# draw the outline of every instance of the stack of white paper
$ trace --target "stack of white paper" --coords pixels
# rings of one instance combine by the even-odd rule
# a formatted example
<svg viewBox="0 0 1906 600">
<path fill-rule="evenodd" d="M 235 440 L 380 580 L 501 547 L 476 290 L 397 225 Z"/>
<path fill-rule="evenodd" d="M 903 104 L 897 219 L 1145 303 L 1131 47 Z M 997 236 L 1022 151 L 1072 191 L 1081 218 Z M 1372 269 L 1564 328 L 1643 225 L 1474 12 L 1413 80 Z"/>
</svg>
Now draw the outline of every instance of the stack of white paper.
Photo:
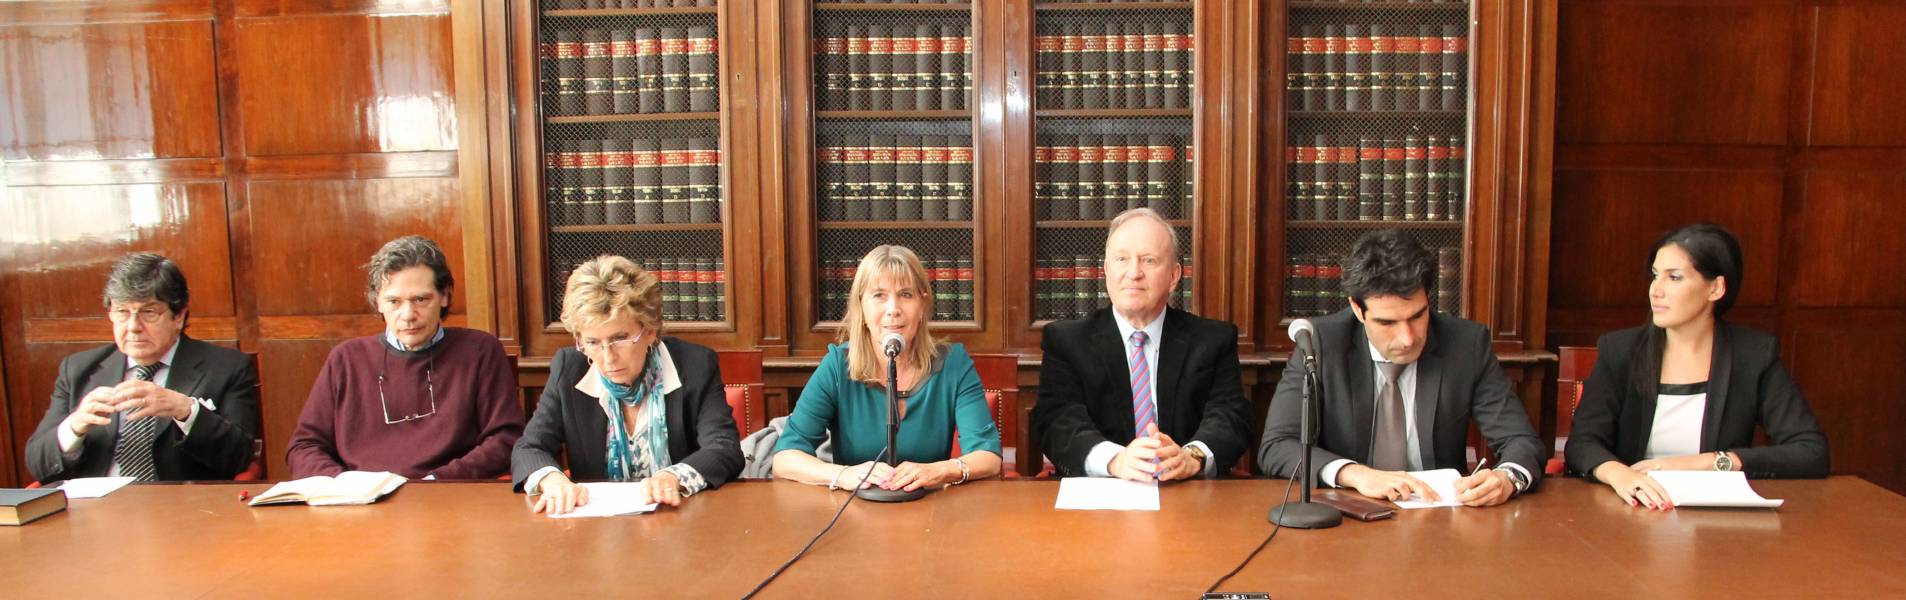
<svg viewBox="0 0 1906 600">
<path fill-rule="evenodd" d="M 588 490 L 587 503 L 568 513 L 550 515 L 551 518 L 575 518 L 620 516 L 652 512 L 658 507 L 657 503 L 651 501 L 642 482 L 592 482 L 580 484 Z"/>
<path fill-rule="evenodd" d="M 1679 507 L 1775 508 L 1782 505 L 1784 500 L 1764 498 L 1754 491 L 1748 483 L 1744 472 L 1736 471 L 1651 471 L 1647 473 L 1665 488 L 1673 505 Z"/>
<path fill-rule="evenodd" d="M 1062 479 L 1055 508 L 1067 510 L 1125 510 L 1156 511 L 1160 509 L 1158 486 L 1155 482 L 1138 482 L 1115 478 L 1075 477 Z"/>
<path fill-rule="evenodd" d="M 1463 477 L 1461 473 L 1454 469 L 1439 469 L 1429 471 L 1411 472 L 1410 474 L 1428 485 L 1441 499 L 1436 502 L 1430 502 L 1415 494 L 1394 503 L 1400 508 L 1413 509 L 1463 506 L 1457 499 L 1455 482 Z"/>
<path fill-rule="evenodd" d="M 66 480 L 59 487 L 69 499 L 99 498 L 111 493 L 134 481 L 134 477 L 87 477 Z"/>
</svg>

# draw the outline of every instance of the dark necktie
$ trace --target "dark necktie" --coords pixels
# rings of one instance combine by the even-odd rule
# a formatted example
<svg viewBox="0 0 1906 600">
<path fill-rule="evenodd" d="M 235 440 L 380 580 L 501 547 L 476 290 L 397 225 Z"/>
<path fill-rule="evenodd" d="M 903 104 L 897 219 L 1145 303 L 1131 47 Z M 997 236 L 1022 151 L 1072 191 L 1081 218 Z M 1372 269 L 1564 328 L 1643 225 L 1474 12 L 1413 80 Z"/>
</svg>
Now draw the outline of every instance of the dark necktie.
<svg viewBox="0 0 1906 600">
<path fill-rule="evenodd" d="M 1383 471 L 1403 471 L 1408 469 L 1407 428 L 1402 396 L 1398 380 L 1407 365 L 1390 362 L 1375 362 L 1376 366 L 1380 369 L 1383 380 L 1376 397 L 1376 425 L 1372 443 L 1371 467 Z"/>
<path fill-rule="evenodd" d="M 154 442 L 159 432 L 161 418 L 147 417 L 123 423 L 115 450 L 114 462 L 119 465 L 119 476 L 132 477 L 137 481 L 151 481 L 155 479 L 156 471 L 153 456 Z M 151 381 L 158 370 L 163 367 L 162 362 L 135 367 L 134 377 L 140 381 Z"/>
</svg>

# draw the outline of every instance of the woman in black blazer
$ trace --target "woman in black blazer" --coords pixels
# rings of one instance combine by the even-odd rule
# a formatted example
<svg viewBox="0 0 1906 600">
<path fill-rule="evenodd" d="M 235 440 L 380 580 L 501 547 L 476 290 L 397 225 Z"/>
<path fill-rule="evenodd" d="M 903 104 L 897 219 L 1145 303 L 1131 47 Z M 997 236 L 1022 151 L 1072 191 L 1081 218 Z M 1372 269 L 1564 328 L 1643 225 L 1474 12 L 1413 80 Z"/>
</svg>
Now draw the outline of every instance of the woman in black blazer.
<svg viewBox="0 0 1906 600">
<path fill-rule="evenodd" d="M 1649 291 L 1652 323 L 1607 334 L 1598 341 L 1598 357 L 1576 410 L 1565 453 L 1569 469 L 1607 484 L 1628 504 L 1660 509 L 1672 508 L 1665 490 L 1645 472 L 1652 470 L 1737 470 L 1755 478 L 1825 477 L 1829 467 L 1827 441 L 1807 402 L 1780 360 L 1777 340 L 1771 335 L 1720 320 L 1740 294 L 1743 268 L 1740 245 L 1728 231 L 1710 223 L 1680 228 L 1659 239 L 1654 246 Z M 1753 447 L 1755 425 L 1764 428 L 1771 445 Z"/>
<path fill-rule="evenodd" d="M 716 354 L 707 348 L 662 335 L 661 298 L 657 277 L 620 256 L 602 256 L 579 265 L 567 282 L 561 321 L 578 341 L 577 347 L 560 349 L 553 358 L 548 381 L 535 412 L 511 454 L 514 488 L 540 497 L 531 506 L 532 512 L 564 513 L 588 502 L 587 490 L 574 480 L 642 481 L 651 500 L 672 506 L 701 490 L 716 488 L 734 477 L 743 467 L 736 426 L 725 397 Z M 569 474 L 558 469 L 556 455 L 567 448 Z"/>
</svg>

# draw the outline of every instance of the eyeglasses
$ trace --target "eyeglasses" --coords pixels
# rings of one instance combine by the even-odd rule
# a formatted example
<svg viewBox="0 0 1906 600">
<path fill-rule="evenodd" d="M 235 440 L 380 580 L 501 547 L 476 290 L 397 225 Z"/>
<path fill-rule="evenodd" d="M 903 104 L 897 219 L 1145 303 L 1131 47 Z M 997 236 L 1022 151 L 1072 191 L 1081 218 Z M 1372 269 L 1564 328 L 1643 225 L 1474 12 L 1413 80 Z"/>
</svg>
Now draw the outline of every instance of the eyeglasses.
<svg viewBox="0 0 1906 600">
<path fill-rule="evenodd" d="M 115 323 L 126 323 L 132 320 L 136 315 L 139 321 L 148 324 L 153 324 L 158 322 L 170 312 L 169 308 L 156 309 L 150 308 L 143 308 L 137 311 L 121 308 L 108 310 L 108 317 Z"/>
<path fill-rule="evenodd" d="M 645 332 L 628 339 L 617 340 L 605 343 L 595 340 L 580 341 L 577 345 L 578 350 L 586 355 L 595 356 L 604 356 L 606 352 L 614 352 L 634 347 L 644 336 Z"/>
<path fill-rule="evenodd" d="M 390 425 L 424 419 L 437 413 L 434 389 L 434 355 L 430 357 L 426 367 L 426 385 L 430 404 L 428 413 L 415 413 L 393 420 L 390 413 L 384 390 L 389 353 L 384 352 L 384 367 L 377 376 L 380 404 L 382 408 L 385 424 Z"/>
</svg>

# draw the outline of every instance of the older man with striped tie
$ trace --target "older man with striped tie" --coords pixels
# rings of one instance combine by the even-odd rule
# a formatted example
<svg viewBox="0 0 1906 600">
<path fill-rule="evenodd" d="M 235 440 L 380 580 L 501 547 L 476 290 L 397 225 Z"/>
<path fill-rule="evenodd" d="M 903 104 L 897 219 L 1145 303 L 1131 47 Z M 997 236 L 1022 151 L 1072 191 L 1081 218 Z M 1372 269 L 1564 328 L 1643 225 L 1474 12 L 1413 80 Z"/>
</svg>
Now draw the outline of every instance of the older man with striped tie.
<svg viewBox="0 0 1906 600">
<path fill-rule="evenodd" d="M 113 267 L 104 292 L 106 312 L 113 325 L 114 343 L 74 354 L 62 361 L 48 410 L 26 446 L 25 461 L 35 480 L 46 483 L 79 477 L 126 476 L 140 481 L 230 479 L 252 462 L 257 416 L 258 380 L 250 359 L 244 353 L 183 336 L 187 323 L 189 294 L 184 274 L 176 263 L 156 253 L 135 253 L 122 258 Z"/>
<path fill-rule="evenodd" d="M 1062 476 L 1108 476 L 1140 481 L 1163 481 L 1216 476 L 1232 465 L 1249 445 L 1246 402 L 1242 390 L 1234 324 L 1199 317 L 1167 305 L 1183 274 L 1176 231 L 1159 213 L 1147 208 L 1128 210 L 1111 221 L 1104 250 L 1105 281 L 1112 304 L 1081 319 L 1055 322 L 1044 327 L 1042 368 L 1033 425 L 1037 442 Z"/>
</svg>

